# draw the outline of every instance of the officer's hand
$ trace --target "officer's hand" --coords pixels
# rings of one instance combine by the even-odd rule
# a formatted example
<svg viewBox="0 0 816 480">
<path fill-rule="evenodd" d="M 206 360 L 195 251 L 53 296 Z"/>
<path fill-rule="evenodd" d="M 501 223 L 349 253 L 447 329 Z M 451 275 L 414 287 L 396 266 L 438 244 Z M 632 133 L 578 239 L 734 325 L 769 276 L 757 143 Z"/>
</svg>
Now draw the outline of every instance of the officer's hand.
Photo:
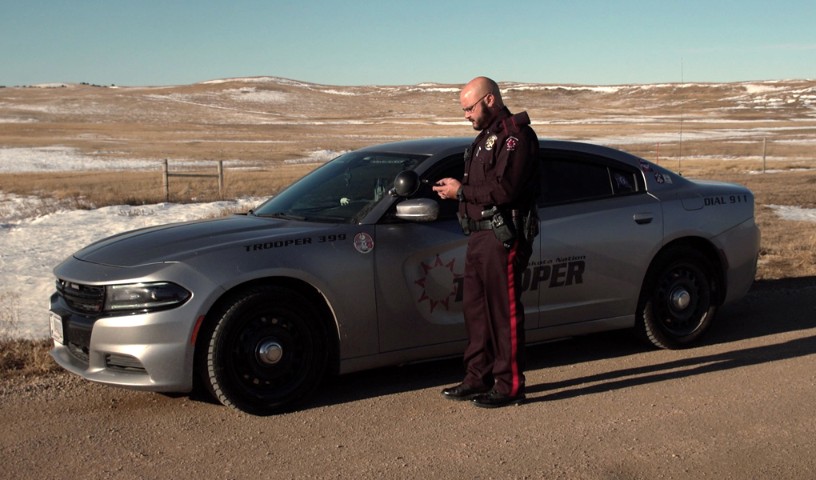
<svg viewBox="0 0 816 480">
<path fill-rule="evenodd" d="M 442 199 L 456 199 L 456 194 L 461 185 L 459 181 L 453 178 L 444 178 L 437 181 L 433 189 Z"/>
</svg>

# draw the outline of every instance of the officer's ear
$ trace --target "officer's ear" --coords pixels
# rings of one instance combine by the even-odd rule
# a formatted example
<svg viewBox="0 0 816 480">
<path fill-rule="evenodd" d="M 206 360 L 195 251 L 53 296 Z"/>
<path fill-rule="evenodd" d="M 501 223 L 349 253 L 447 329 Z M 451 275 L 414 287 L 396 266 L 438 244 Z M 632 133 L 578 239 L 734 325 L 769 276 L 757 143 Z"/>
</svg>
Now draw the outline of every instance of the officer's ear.
<svg viewBox="0 0 816 480">
<path fill-rule="evenodd" d="M 491 108 L 494 106 L 495 102 L 495 97 L 492 93 L 488 93 L 484 98 L 484 102 L 485 100 L 487 108 Z"/>
</svg>

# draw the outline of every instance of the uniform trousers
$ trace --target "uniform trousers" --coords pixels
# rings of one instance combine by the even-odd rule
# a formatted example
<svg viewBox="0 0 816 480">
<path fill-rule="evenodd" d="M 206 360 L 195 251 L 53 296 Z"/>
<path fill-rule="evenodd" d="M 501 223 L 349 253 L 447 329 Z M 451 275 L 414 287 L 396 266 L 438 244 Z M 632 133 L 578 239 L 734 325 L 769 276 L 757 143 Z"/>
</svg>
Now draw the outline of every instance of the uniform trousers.
<svg viewBox="0 0 816 480">
<path fill-rule="evenodd" d="M 521 278 L 523 271 L 517 265 L 526 265 L 528 259 L 515 258 L 519 254 L 517 242 L 511 249 L 505 248 L 491 230 L 472 232 L 468 239 L 463 284 L 463 310 L 468 338 L 468 344 L 464 353 L 465 377 L 463 383 L 470 386 L 493 386 L 494 390 L 504 395 L 515 396 L 524 393 L 525 342 L 524 311 L 521 301 Z"/>
</svg>

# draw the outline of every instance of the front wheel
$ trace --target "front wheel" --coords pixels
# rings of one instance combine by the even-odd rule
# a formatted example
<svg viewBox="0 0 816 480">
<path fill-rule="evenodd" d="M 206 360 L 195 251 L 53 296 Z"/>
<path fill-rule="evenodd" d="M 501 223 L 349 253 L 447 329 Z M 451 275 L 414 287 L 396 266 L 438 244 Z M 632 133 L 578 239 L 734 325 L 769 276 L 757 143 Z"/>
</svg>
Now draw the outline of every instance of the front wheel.
<svg viewBox="0 0 816 480">
<path fill-rule="evenodd" d="M 251 414 L 266 415 L 288 410 L 303 400 L 317 388 L 329 364 L 329 343 L 327 330 L 318 313 L 303 296 L 293 290 L 267 285 L 252 288 L 232 295 L 214 315 L 215 323 L 206 345 L 206 355 L 201 357 L 203 363 L 200 367 L 208 390 L 223 404 Z"/>
<path fill-rule="evenodd" d="M 710 325 L 716 312 L 717 306 L 715 299 L 716 281 L 710 262 L 702 255 L 695 250 L 688 248 L 674 248 L 663 255 L 653 274 L 646 280 L 638 310 L 638 326 L 642 335 L 657 347 L 671 349 L 687 347 L 700 338 Z"/>
</svg>

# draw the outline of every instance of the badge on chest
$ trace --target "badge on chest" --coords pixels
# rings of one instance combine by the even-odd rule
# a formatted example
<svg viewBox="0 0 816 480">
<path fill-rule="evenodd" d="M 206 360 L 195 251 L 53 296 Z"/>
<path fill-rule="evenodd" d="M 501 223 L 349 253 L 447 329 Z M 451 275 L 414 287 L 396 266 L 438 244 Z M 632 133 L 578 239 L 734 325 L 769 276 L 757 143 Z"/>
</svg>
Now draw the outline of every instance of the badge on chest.
<svg viewBox="0 0 816 480">
<path fill-rule="evenodd" d="M 491 151 L 494 147 L 497 140 L 497 136 L 494 134 L 488 137 L 485 142 L 485 148 L 487 151 Z"/>
</svg>

